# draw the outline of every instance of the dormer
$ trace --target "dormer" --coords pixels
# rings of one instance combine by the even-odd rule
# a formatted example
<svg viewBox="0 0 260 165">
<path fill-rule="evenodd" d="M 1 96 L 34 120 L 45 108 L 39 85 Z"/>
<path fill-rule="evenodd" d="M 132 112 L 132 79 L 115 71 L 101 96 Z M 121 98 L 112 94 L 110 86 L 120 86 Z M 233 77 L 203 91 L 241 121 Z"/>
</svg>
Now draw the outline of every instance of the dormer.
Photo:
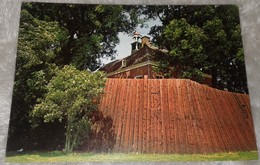
<svg viewBox="0 0 260 165">
<path fill-rule="evenodd" d="M 126 65 L 126 59 L 123 59 L 122 62 L 121 66 L 124 67 L 126 67 L 127 63 Z"/>
</svg>

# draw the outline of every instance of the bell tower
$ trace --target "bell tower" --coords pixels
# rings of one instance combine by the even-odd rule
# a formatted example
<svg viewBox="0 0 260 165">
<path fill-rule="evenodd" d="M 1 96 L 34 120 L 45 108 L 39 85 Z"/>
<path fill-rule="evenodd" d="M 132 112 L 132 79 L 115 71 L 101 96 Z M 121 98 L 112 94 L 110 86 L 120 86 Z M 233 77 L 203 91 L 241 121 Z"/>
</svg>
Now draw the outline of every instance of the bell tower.
<svg viewBox="0 0 260 165">
<path fill-rule="evenodd" d="M 136 32 L 135 32 L 132 39 L 133 39 L 133 42 L 130 44 L 132 45 L 131 54 L 132 54 L 141 48 L 141 37 L 140 33 Z"/>
</svg>

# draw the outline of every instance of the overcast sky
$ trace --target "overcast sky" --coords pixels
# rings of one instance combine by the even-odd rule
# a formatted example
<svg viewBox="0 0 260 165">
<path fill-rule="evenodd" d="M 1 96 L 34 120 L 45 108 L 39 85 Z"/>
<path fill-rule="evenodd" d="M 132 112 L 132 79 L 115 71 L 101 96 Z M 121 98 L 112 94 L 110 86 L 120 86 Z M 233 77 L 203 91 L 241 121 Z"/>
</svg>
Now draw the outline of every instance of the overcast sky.
<svg viewBox="0 0 260 165">
<path fill-rule="evenodd" d="M 118 46 L 116 47 L 118 56 L 117 57 L 116 59 L 119 59 L 127 56 L 131 54 L 131 43 L 133 42 L 132 37 L 132 36 L 125 35 L 121 33 L 119 35 L 120 42 Z M 142 27 L 137 27 L 136 31 L 140 33 L 143 36 L 147 36 L 151 37 L 148 34 L 150 30 L 151 27 L 155 25 L 159 25 L 161 23 L 157 20 L 153 21 L 150 21 L 145 24 L 149 25 L 146 27 L 140 28 Z"/>
<path fill-rule="evenodd" d="M 120 41 L 119 45 L 116 46 L 117 53 L 116 58 L 116 59 L 120 59 L 130 55 L 131 53 L 131 43 L 133 42 L 132 37 L 132 35 L 129 36 L 129 35 L 121 33 L 119 33 L 119 37 Z M 140 28 L 142 27 L 137 27 L 136 31 L 140 33 L 143 36 L 147 36 L 152 37 L 148 35 L 149 32 L 151 27 L 155 25 L 160 25 L 161 23 L 157 20 L 154 21 L 150 21 L 145 24 L 149 25 L 146 27 Z M 103 60 L 104 63 L 108 63 L 111 61 L 107 60 Z"/>
</svg>

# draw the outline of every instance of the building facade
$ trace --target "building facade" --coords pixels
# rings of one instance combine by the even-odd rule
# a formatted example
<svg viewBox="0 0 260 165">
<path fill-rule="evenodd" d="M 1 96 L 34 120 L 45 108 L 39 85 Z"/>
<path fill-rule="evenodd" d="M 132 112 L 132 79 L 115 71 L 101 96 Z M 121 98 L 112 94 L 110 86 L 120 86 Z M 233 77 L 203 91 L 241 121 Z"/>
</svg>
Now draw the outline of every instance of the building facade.
<svg viewBox="0 0 260 165">
<path fill-rule="evenodd" d="M 103 71 L 106 73 L 107 78 L 141 78 L 156 79 L 160 79 L 164 78 L 164 77 L 163 73 L 159 72 L 156 69 L 156 64 L 159 60 L 161 58 L 167 58 L 168 56 L 168 51 L 164 49 L 160 49 L 151 45 L 149 37 L 145 36 L 142 37 L 139 33 L 135 32 L 133 36 L 133 43 L 131 43 L 132 50 L 130 55 L 122 59 L 119 59 L 109 63 L 105 65 L 98 70 Z M 212 79 L 211 75 L 205 74 L 204 73 L 202 83 L 207 85 L 210 86 L 212 85 Z M 171 75 L 167 78 L 179 78 L 178 75 L 178 69 L 177 69 L 173 72 L 171 72 Z M 179 66 L 175 66 L 176 69 Z"/>
</svg>

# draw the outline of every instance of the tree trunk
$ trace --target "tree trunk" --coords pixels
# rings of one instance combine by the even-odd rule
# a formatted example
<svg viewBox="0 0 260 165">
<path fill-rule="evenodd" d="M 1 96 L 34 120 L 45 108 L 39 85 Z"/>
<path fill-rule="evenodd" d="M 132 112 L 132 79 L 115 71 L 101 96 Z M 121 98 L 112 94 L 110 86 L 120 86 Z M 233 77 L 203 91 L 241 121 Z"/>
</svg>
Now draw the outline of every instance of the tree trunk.
<svg viewBox="0 0 260 165">
<path fill-rule="evenodd" d="M 212 77 L 212 87 L 214 88 L 218 88 L 217 81 L 217 72 L 214 66 L 211 71 Z"/>
<path fill-rule="evenodd" d="M 72 143 L 71 134 L 71 124 L 68 120 L 67 122 L 66 135 L 65 146 L 64 151 L 67 153 L 72 152 L 72 146 L 71 141 Z"/>
</svg>

